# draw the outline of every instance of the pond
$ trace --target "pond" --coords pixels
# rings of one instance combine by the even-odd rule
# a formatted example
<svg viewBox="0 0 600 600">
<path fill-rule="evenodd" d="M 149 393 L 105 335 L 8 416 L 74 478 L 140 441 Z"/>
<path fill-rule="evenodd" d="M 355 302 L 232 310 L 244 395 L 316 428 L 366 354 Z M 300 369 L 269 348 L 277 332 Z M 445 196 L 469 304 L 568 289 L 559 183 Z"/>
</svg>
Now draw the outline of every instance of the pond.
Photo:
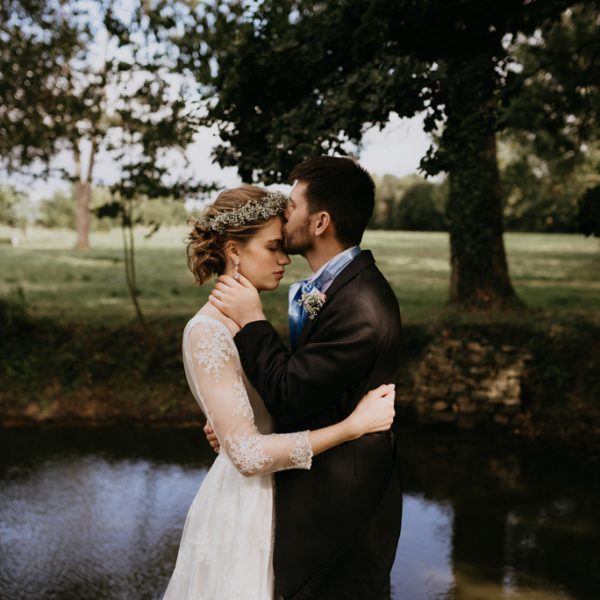
<svg viewBox="0 0 600 600">
<path fill-rule="evenodd" d="M 0 429 L 0 597 L 4 600 L 56 599 L 61 600 L 140 600 L 161 598 L 173 567 L 186 512 L 214 457 L 198 429 L 114 427 L 92 428 L 37 428 Z M 598 463 L 584 455 L 567 452 L 563 447 L 513 441 L 481 434 L 407 427 L 399 430 L 405 492 L 402 534 L 392 574 L 393 599 L 445 599 L 486 600 L 508 598 L 543 600 L 600 598 L 600 482 Z"/>
</svg>

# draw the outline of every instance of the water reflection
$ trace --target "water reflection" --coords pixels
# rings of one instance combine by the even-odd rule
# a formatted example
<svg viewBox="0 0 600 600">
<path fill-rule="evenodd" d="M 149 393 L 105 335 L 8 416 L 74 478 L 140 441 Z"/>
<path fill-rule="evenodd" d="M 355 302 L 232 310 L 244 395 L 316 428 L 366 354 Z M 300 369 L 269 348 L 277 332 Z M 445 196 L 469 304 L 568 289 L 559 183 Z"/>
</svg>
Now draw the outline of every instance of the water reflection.
<svg viewBox="0 0 600 600">
<path fill-rule="evenodd" d="M 187 509 L 213 458 L 198 430 L 114 428 L 96 429 L 25 429 L 0 431 L 0 597 L 4 599 L 159 599 L 172 570 Z M 406 493 L 402 537 L 392 575 L 393 598 L 409 599 L 432 598 L 457 599 L 537 598 L 546 600 L 600 597 L 598 465 L 584 456 L 566 456 L 561 449 L 528 444 L 491 443 L 487 437 L 408 429 L 400 431 Z"/>
</svg>

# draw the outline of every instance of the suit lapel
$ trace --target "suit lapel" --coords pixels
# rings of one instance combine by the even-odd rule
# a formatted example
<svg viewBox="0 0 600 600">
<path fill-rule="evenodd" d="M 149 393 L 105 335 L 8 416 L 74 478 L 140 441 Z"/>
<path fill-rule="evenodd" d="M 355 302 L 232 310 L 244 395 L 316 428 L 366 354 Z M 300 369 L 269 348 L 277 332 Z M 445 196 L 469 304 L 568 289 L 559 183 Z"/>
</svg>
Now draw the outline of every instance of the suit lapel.
<svg viewBox="0 0 600 600">
<path fill-rule="evenodd" d="M 355 277 L 360 271 L 376 263 L 372 253 L 368 250 L 363 251 L 342 270 L 335 279 L 325 294 L 327 299 L 322 311 L 326 309 L 333 295 Z M 296 349 L 300 348 L 308 336 L 321 314 L 322 310 L 315 318 L 306 322 L 299 337 Z"/>
</svg>

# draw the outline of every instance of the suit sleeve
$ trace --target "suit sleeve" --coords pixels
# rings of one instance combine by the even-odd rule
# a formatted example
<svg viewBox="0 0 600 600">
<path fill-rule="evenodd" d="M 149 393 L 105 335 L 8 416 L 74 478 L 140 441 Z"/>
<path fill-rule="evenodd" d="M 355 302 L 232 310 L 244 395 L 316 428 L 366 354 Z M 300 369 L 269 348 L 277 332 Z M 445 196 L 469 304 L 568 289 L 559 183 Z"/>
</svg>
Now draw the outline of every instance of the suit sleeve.
<svg viewBox="0 0 600 600">
<path fill-rule="evenodd" d="M 360 383 L 375 361 L 377 354 L 377 315 L 370 304 L 359 297 L 335 296 L 339 306 L 330 306 L 326 314 L 321 315 L 308 342 L 291 355 L 269 322 L 260 320 L 249 324 L 234 336 L 244 370 L 263 399 L 271 415 L 282 424 L 298 422 L 319 414 L 339 398 L 340 392 Z"/>
</svg>

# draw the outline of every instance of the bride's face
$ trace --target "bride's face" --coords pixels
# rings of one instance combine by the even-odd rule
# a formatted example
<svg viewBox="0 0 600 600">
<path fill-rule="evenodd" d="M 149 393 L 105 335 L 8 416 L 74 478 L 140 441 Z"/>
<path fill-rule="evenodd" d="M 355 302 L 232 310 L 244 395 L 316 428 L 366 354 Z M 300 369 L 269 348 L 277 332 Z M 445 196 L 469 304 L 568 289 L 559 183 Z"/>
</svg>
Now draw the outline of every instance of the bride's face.
<svg viewBox="0 0 600 600">
<path fill-rule="evenodd" d="M 290 263 L 290 259 L 283 249 L 283 220 L 279 217 L 275 217 L 265 223 L 251 239 L 239 247 L 240 272 L 260 291 L 277 289 L 284 274 L 285 266 Z"/>
</svg>

